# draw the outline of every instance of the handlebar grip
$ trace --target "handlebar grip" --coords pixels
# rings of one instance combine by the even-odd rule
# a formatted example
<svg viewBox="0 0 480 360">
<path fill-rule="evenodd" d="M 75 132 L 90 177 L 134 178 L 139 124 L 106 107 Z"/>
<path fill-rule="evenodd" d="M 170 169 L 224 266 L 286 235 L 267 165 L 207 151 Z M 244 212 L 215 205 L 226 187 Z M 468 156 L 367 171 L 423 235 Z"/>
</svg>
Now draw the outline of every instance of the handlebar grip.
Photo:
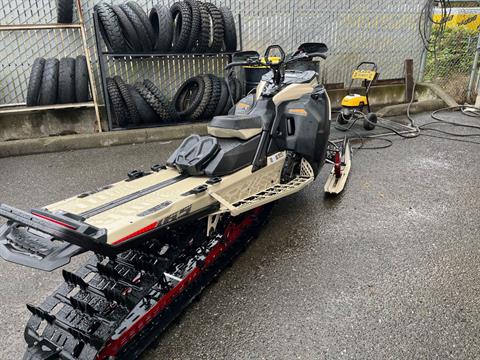
<svg viewBox="0 0 480 360">
<path fill-rule="evenodd" d="M 240 66 L 252 65 L 250 63 L 244 62 L 233 62 L 228 64 L 227 64 L 225 68 L 225 69 L 229 69 L 233 67 Z"/>
<path fill-rule="evenodd" d="M 320 57 L 325 60 L 326 58 L 327 60 L 327 55 L 326 55 L 323 53 L 309 53 L 308 56 L 312 58 L 315 57 Z"/>
</svg>

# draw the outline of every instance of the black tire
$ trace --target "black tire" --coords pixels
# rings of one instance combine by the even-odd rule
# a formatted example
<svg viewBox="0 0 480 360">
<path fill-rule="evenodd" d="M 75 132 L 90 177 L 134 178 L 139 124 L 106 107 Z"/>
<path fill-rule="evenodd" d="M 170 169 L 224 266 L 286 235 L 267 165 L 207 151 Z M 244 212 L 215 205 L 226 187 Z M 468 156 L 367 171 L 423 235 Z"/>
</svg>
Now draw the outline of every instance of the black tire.
<svg viewBox="0 0 480 360">
<path fill-rule="evenodd" d="M 59 64 L 58 92 L 58 103 L 63 104 L 74 103 L 76 102 L 75 89 L 75 59 L 71 58 L 61 58 Z"/>
<path fill-rule="evenodd" d="M 163 116 L 162 118 L 165 122 L 172 123 L 176 122 L 180 119 L 173 105 L 163 94 L 160 90 L 154 83 L 147 79 L 143 83 L 148 90 L 156 97 L 158 101 L 161 105 Z"/>
<path fill-rule="evenodd" d="M 197 44 L 193 51 L 199 53 L 207 52 L 209 49 L 211 30 L 210 16 L 206 5 L 202 2 L 198 2 L 198 6 L 200 14 L 200 32 L 199 32 Z"/>
<path fill-rule="evenodd" d="M 43 73 L 45 65 L 45 58 L 38 58 L 34 61 L 30 75 L 27 93 L 27 98 L 26 100 L 27 106 L 37 106 L 39 102 L 39 97 L 42 80 Z"/>
<path fill-rule="evenodd" d="M 201 101 L 193 113 L 186 118 L 191 121 L 196 121 L 200 120 L 208 105 L 213 91 L 213 83 L 209 76 L 202 76 L 202 78 L 204 82 L 204 92 Z"/>
<path fill-rule="evenodd" d="M 192 16 L 192 21 L 191 30 L 188 42 L 186 48 L 186 52 L 193 52 L 198 42 L 199 37 L 201 33 L 201 23 L 202 19 L 201 17 L 200 2 L 195 0 L 186 0 L 186 2 L 190 8 Z"/>
<path fill-rule="evenodd" d="M 364 129 L 368 131 L 374 130 L 378 121 L 378 118 L 376 114 L 374 113 L 368 113 L 364 119 L 363 124 Z"/>
<path fill-rule="evenodd" d="M 73 22 L 74 0 L 57 0 L 57 22 L 61 24 L 70 24 Z"/>
<path fill-rule="evenodd" d="M 211 74 L 205 75 L 207 77 L 211 80 L 212 84 L 212 93 L 209 98 L 209 102 L 202 115 L 201 114 L 201 119 L 205 120 L 213 118 L 215 114 L 216 109 L 221 96 L 221 80 L 217 77 Z"/>
<path fill-rule="evenodd" d="M 146 30 L 146 34 L 148 38 L 151 45 L 150 49 L 152 50 L 154 47 L 156 41 L 156 37 L 154 31 L 150 22 L 147 14 L 146 13 L 138 3 L 131 1 L 126 4 L 137 14 L 144 26 Z"/>
<path fill-rule="evenodd" d="M 186 80 L 177 91 L 174 97 L 174 105 L 177 112 L 180 118 L 188 117 L 196 110 L 203 98 L 205 90 L 205 83 L 202 76 L 197 76 Z"/>
<path fill-rule="evenodd" d="M 153 109 L 157 116 L 157 121 L 159 122 L 163 122 L 164 120 L 164 112 L 163 108 L 161 104 L 158 100 L 155 95 L 150 92 L 143 83 L 136 83 L 135 86 L 136 89 L 147 104 Z"/>
<path fill-rule="evenodd" d="M 185 51 L 187 47 L 191 32 L 192 28 L 192 15 L 191 10 L 187 3 L 182 1 L 173 4 L 170 9 L 174 23 L 173 42 L 172 48 L 172 52 L 176 53 L 180 53 Z"/>
<path fill-rule="evenodd" d="M 156 41 L 155 45 L 154 50 L 160 53 L 165 53 L 171 50 L 173 37 L 173 31 L 174 27 L 173 22 L 172 15 L 169 8 L 160 4 L 151 9 L 149 19 L 155 34 Z"/>
<path fill-rule="evenodd" d="M 119 21 L 115 13 L 112 9 L 111 6 L 106 3 L 102 3 L 95 5 L 94 9 L 98 17 L 100 27 L 100 31 L 109 51 L 112 51 L 118 53 L 128 52 L 128 47 L 125 40 L 123 36 L 122 29 L 120 25 Z"/>
<path fill-rule="evenodd" d="M 224 48 L 226 51 L 233 52 L 237 50 L 237 37 L 235 19 L 230 9 L 226 7 L 220 7 L 219 9 L 222 15 L 224 26 Z"/>
<path fill-rule="evenodd" d="M 125 13 L 135 29 L 137 34 L 139 38 L 141 48 L 141 52 L 151 52 L 153 48 L 153 44 L 149 38 L 147 34 L 147 30 L 137 13 L 129 6 L 127 4 L 123 4 L 119 6 Z"/>
<path fill-rule="evenodd" d="M 115 13 L 118 19 L 126 42 L 129 48 L 132 52 L 137 53 L 142 51 L 142 43 L 132 22 L 122 8 L 118 5 L 113 5 L 112 9 Z"/>
<path fill-rule="evenodd" d="M 39 101 L 39 105 L 52 105 L 57 103 L 58 86 L 59 66 L 59 61 L 56 59 L 46 59 L 45 65 L 42 77 L 42 81 L 40 91 Z"/>
<path fill-rule="evenodd" d="M 89 89 L 89 76 L 86 57 L 82 55 L 76 58 L 75 69 L 75 98 L 78 103 L 87 102 L 90 100 Z"/>
<path fill-rule="evenodd" d="M 216 52 L 220 52 L 223 46 L 224 40 L 224 26 L 222 14 L 218 8 L 214 4 L 210 3 L 204 3 L 208 11 L 211 18 L 213 27 L 212 28 L 212 32 L 211 41 L 209 44 L 209 52 L 215 53 Z"/>
<path fill-rule="evenodd" d="M 140 116 L 141 123 L 153 123 L 158 122 L 159 118 L 158 116 L 148 103 L 145 101 L 136 88 L 137 85 L 133 86 L 131 85 L 127 85 L 128 90 L 131 96 Z"/>
<path fill-rule="evenodd" d="M 224 110 L 226 106 L 228 99 L 228 90 L 225 82 L 224 79 L 220 79 L 221 90 L 221 94 L 215 111 L 215 116 L 222 115 L 224 114 Z"/>
<path fill-rule="evenodd" d="M 129 118 L 128 115 L 128 111 L 124 102 L 121 94 L 114 79 L 108 77 L 106 80 L 107 85 L 107 89 L 109 96 L 112 110 L 115 116 L 115 125 L 118 127 L 124 127 L 128 125 Z"/>
<path fill-rule="evenodd" d="M 140 115 L 137 109 L 129 91 L 127 85 L 120 76 L 114 76 L 114 80 L 120 92 L 126 107 L 128 111 L 129 118 L 130 120 L 128 124 L 137 125 L 141 122 Z"/>
</svg>

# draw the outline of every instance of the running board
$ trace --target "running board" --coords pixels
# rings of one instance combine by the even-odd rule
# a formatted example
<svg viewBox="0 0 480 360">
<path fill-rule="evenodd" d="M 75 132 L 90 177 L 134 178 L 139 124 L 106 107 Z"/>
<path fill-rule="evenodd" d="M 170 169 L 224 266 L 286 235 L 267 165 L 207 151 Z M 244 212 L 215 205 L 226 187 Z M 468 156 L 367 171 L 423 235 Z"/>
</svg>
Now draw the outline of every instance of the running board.
<svg viewBox="0 0 480 360">
<path fill-rule="evenodd" d="M 336 165 L 340 166 L 340 176 L 337 175 L 335 168 L 335 164 L 327 179 L 324 189 L 325 193 L 336 195 L 340 194 L 344 189 L 347 180 L 351 169 L 351 147 L 349 141 L 345 141 L 344 148 L 344 153 L 341 160 L 341 163 Z"/>
<path fill-rule="evenodd" d="M 215 192 L 208 193 L 223 206 L 220 211 L 228 212 L 233 216 L 237 216 L 241 214 L 266 204 L 270 203 L 297 192 L 301 190 L 314 181 L 315 176 L 312 168 L 306 159 L 302 159 L 300 173 L 296 178 L 285 184 L 276 184 L 260 192 L 238 201 L 234 203 L 231 203 Z"/>
</svg>

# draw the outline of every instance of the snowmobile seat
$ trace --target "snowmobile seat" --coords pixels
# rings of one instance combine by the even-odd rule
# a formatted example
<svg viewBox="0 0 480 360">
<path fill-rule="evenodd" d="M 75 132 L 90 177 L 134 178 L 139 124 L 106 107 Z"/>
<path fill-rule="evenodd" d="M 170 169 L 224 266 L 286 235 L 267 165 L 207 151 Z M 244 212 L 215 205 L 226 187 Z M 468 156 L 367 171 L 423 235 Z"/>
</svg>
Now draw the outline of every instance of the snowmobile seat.
<svg viewBox="0 0 480 360">
<path fill-rule="evenodd" d="M 259 116 L 246 114 L 242 115 L 236 114 L 238 115 L 233 115 L 217 116 L 212 119 L 208 126 L 208 133 L 213 136 L 220 138 L 236 138 L 242 140 L 248 140 L 261 133 L 262 129 L 262 118 Z"/>
<path fill-rule="evenodd" d="M 183 141 L 180 146 L 169 159 L 167 163 L 170 166 L 174 166 L 181 172 L 193 176 L 198 176 L 203 174 L 204 166 L 217 154 L 220 149 L 216 138 L 208 136 L 202 137 L 198 135 L 191 135 Z"/>
<path fill-rule="evenodd" d="M 177 168 L 181 173 L 193 176 L 204 176 L 219 177 L 227 175 L 246 167 L 252 163 L 260 140 L 260 135 L 255 136 L 248 140 L 242 140 L 234 138 L 227 139 L 208 137 L 202 137 L 198 135 L 190 135 L 170 157 L 167 162 L 168 166 Z"/>
</svg>

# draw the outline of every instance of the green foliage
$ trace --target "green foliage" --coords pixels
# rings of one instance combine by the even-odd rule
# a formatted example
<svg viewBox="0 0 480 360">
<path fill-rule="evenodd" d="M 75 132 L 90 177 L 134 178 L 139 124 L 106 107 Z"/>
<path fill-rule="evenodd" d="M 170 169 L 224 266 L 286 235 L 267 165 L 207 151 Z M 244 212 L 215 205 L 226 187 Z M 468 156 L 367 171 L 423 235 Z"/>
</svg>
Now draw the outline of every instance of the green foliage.
<svg viewBox="0 0 480 360">
<path fill-rule="evenodd" d="M 438 27 L 434 27 L 431 39 L 436 42 L 436 53 L 428 53 L 426 68 L 426 79 L 431 80 L 437 78 L 447 78 L 453 75 L 466 74 L 470 73 L 477 43 L 478 33 L 468 29 L 460 27 L 451 28 L 447 28 L 441 34 Z"/>
</svg>

